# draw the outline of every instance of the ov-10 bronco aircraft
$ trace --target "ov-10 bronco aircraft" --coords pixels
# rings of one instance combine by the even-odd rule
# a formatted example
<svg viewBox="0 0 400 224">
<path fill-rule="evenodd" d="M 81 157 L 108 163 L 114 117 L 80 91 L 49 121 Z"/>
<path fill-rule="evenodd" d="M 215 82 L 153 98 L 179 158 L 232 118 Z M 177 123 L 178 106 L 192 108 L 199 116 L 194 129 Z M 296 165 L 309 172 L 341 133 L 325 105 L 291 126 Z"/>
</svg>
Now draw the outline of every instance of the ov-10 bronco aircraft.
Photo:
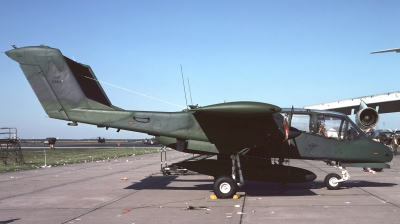
<svg viewBox="0 0 400 224">
<path fill-rule="evenodd" d="M 111 104 L 90 66 L 78 63 L 65 56 L 57 49 L 46 46 L 32 46 L 13 49 L 5 52 L 7 56 L 19 63 L 22 70 L 48 116 L 52 118 L 69 121 L 68 125 L 76 126 L 80 123 L 92 124 L 98 127 L 128 130 L 154 135 L 159 142 L 178 151 L 203 155 L 203 159 L 186 160 L 175 164 L 180 167 L 214 177 L 213 191 L 218 198 L 229 198 L 235 195 L 238 187 L 246 180 L 286 183 L 294 183 L 312 181 L 317 178 L 313 172 L 303 169 L 284 165 L 285 159 L 298 159 L 321 160 L 341 170 L 341 175 L 333 173 L 327 175 L 324 181 L 328 189 L 338 189 L 343 181 L 348 180 L 350 176 L 345 167 L 363 167 L 368 170 L 375 168 L 391 168 L 386 162 L 392 161 L 393 155 L 389 148 L 366 137 L 363 131 L 345 114 L 334 111 L 290 108 L 284 109 L 272 104 L 256 102 L 233 102 L 217 104 L 202 107 L 192 106 L 186 110 L 178 112 L 163 112 L 124 110 Z M 357 118 L 358 122 L 366 126 L 374 125 L 373 119 L 377 119 L 374 113 L 363 113 L 366 105 L 362 105 L 361 112 Z M 272 158 L 279 158 L 277 163 L 272 162 Z M 207 158 L 215 154 L 217 159 Z"/>
</svg>

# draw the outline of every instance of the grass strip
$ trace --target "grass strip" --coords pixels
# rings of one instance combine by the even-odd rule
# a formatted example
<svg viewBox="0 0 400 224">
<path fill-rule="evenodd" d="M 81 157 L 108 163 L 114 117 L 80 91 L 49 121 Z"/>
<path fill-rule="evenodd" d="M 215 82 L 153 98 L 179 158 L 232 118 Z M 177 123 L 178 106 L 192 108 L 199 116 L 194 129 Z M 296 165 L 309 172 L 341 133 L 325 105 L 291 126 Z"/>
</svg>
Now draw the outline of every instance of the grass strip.
<svg viewBox="0 0 400 224">
<path fill-rule="evenodd" d="M 114 148 L 82 148 L 66 149 L 46 150 L 46 164 L 53 166 L 61 166 L 71 164 L 89 162 L 95 161 L 112 159 L 122 157 L 126 157 L 136 155 L 148 154 L 153 153 L 160 152 L 161 149 L 153 147 L 151 148 L 136 148 L 138 147 L 120 148 L 116 147 Z M 36 169 L 42 167 L 45 163 L 45 157 L 44 150 L 22 150 L 24 156 L 25 164 L 15 164 L 10 157 L 7 161 L 7 165 L 0 165 L 0 173 L 16 171 L 23 170 Z"/>
</svg>

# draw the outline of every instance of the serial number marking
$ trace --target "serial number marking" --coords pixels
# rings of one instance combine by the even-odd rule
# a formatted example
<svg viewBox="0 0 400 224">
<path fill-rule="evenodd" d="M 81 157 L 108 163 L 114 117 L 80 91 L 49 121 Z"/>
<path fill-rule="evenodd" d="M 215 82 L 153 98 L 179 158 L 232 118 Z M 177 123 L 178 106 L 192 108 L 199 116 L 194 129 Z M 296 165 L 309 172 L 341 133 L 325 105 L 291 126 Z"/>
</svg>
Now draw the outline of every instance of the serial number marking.
<svg viewBox="0 0 400 224">
<path fill-rule="evenodd" d="M 61 76 L 53 76 L 52 79 L 52 83 L 62 83 L 63 81 L 61 78 Z"/>
</svg>

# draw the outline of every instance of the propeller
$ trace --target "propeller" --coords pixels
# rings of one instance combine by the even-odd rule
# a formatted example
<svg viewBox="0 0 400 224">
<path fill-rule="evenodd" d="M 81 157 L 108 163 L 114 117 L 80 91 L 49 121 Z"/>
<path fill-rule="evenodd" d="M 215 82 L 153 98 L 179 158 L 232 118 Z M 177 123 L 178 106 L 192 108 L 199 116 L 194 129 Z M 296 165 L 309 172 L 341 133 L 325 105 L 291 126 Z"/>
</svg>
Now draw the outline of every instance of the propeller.
<svg viewBox="0 0 400 224">
<path fill-rule="evenodd" d="M 284 119 L 285 137 L 285 141 L 289 144 L 285 147 L 287 147 L 287 156 L 288 160 L 290 157 L 290 149 L 291 141 L 290 142 L 291 138 L 296 146 L 296 144 L 295 139 L 293 139 L 301 134 L 301 133 L 298 129 L 291 127 L 291 123 L 292 121 L 294 108 L 292 104 L 292 106 L 291 111 L 287 120 L 285 119 L 287 118 L 285 115 Z M 289 160 L 288 165 L 288 176 L 292 175 L 291 174 L 290 165 L 290 160 Z M 280 161 L 280 165 L 284 165 L 282 163 L 284 162 L 284 158 L 283 161 Z M 284 147 L 284 146 L 282 143 L 282 152 Z M 283 180 L 282 182 L 281 185 L 285 184 Z"/>
<path fill-rule="evenodd" d="M 293 127 L 291 127 L 291 122 L 292 122 L 294 107 L 293 109 L 293 105 L 291 111 L 289 115 L 285 114 L 283 120 L 283 124 L 285 132 L 284 140 L 288 143 L 287 150 L 287 154 L 289 158 L 289 154 L 291 142 L 290 140 L 293 140 L 294 144 L 296 144 L 294 138 L 295 138 L 301 134 L 301 132 L 297 129 Z M 283 145 L 282 143 L 282 147 L 284 147 Z M 283 148 L 282 149 L 283 151 Z"/>
<path fill-rule="evenodd" d="M 290 127 L 291 127 L 291 123 L 293 115 L 293 111 L 294 109 L 293 104 L 291 110 L 289 117 L 289 122 L 288 120 L 289 126 Z"/>
<path fill-rule="evenodd" d="M 294 108 L 292 104 L 292 106 L 291 111 L 289 115 L 288 124 L 289 125 L 285 125 L 286 134 L 285 139 L 287 141 L 295 138 L 301 134 L 301 131 L 291 126 L 291 122 L 292 122 Z"/>
<path fill-rule="evenodd" d="M 289 126 L 288 141 L 288 150 L 287 154 L 289 158 L 290 156 L 290 150 L 291 140 L 296 148 L 297 148 L 297 144 L 295 138 L 301 134 L 301 131 L 291 126 L 291 123 L 293 118 L 293 114 L 294 108 L 292 104 L 292 108 L 291 111 L 289 115 L 288 126 Z"/>
</svg>

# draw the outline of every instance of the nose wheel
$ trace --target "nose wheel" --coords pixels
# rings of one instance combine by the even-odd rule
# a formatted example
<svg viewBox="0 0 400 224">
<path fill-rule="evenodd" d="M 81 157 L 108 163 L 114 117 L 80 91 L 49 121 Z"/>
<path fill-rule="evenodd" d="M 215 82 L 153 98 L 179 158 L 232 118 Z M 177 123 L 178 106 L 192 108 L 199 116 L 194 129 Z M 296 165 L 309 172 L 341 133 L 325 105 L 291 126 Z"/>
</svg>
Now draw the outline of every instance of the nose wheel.
<svg viewBox="0 0 400 224">
<path fill-rule="evenodd" d="M 338 181 L 342 179 L 338 174 L 334 173 L 331 173 L 327 175 L 324 180 L 324 183 L 328 190 L 336 190 L 340 188 L 342 182 Z"/>
<path fill-rule="evenodd" d="M 340 189 L 342 182 L 347 181 L 350 177 L 350 176 L 346 168 L 345 167 L 333 165 L 333 167 L 340 169 L 342 173 L 342 176 L 339 175 L 335 173 L 331 173 L 326 176 L 324 180 L 324 183 L 328 190 L 335 190 Z"/>
</svg>

